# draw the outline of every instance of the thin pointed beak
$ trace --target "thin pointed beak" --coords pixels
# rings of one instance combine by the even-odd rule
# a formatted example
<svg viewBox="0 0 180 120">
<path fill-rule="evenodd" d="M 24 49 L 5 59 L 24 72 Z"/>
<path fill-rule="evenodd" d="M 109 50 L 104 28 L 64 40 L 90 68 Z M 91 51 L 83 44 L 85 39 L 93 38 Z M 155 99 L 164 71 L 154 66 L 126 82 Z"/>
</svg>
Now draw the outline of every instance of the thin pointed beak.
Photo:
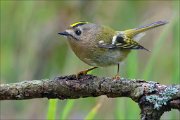
<svg viewBox="0 0 180 120">
<path fill-rule="evenodd" d="M 59 34 L 64 36 L 68 36 L 71 35 L 67 32 L 66 31 L 58 33 Z"/>
</svg>

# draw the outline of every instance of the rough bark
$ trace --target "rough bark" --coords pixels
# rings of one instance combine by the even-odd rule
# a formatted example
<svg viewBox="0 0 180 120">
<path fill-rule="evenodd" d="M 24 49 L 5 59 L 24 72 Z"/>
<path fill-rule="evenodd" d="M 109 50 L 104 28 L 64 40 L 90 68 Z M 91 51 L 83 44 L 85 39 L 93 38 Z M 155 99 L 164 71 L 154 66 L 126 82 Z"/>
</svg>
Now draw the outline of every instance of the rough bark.
<svg viewBox="0 0 180 120">
<path fill-rule="evenodd" d="M 69 76 L 57 77 L 53 80 L 45 79 L 47 80 L 35 80 L 19 82 L 20 83 L 2 84 L 0 86 L 0 100 L 20 100 L 38 98 L 45 98 L 52 99 L 57 98 L 61 100 L 66 99 L 75 99 L 89 97 L 96 97 L 101 95 L 105 95 L 108 97 L 129 97 L 134 101 L 138 103 L 141 110 L 141 119 L 144 120 L 159 119 L 165 111 L 169 111 L 172 109 L 176 109 L 180 110 L 180 85 L 162 85 L 158 83 L 150 81 L 138 80 L 133 80 L 122 78 L 119 80 L 114 80 L 111 78 L 103 77 L 101 78 L 94 76 L 89 75 L 83 76 L 77 80 L 74 74 Z"/>
</svg>

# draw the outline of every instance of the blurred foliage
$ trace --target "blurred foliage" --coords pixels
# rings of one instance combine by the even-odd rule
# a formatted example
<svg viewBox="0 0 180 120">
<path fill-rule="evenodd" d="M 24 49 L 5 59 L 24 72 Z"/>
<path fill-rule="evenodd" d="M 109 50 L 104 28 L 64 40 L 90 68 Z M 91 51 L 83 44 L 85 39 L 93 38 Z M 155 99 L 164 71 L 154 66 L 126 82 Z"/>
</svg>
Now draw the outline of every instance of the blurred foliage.
<svg viewBox="0 0 180 120">
<path fill-rule="evenodd" d="M 62 114 L 62 116 L 60 116 L 60 119 L 65 120 L 63 119 L 67 119 L 68 115 L 73 107 L 74 103 L 74 100 L 67 100 L 66 105 L 63 109 Z"/>
<path fill-rule="evenodd" d="M 57 104 L 57 100 L 51 99 L 49 101 L 49 105 L 47 113 L 47 117 L 45 117 L 49 120 L 51 119 L 52 120 L 56 119 L 56 112 L 57 106 L 56 108 Z"/>
<path fill-rule="evenodd" d="M 149 53 L 145 51 L 132 51 L 132 52 L 121 66 L 121 76 L 131 78 L 139 78 L 156 81 L 163 84 L 179 84 L 180 77 L 179 64 L 179 32 L 180 34 L 179 27 L 179 10 L 179 1 L 134 1 L 99 1 L 71 0 L 51 1 L 41 0 L 37 1 L 33 0 L 0 0 L 0 14 L 1 32 L 0 65 L 1 83 L 12 83 L 26 80 L 48 78 L 54 78 L 55 76 L 62 75 L 72 74 L 89 67 L 89 66 L 79 60 L 70 49 L 65 39 L 58 35 L 57 33 L 64 30 L 70 24 L 74 22 L 83 20 L 93 22 L 104 24 L 113 27 L 114 29 L 121 30 L 132 28 L 159 20 L 165 20 L 170 21 L 168 25 L 149 31 L 147 33 L 140 42 L 144 46 L 152 51 Z M 107 98 L 103 96 L 96 98 L 85 98 L 67 102 L 68 100 L 61 101 L 57 100 L 52 100 L 48 103 L 48 99 L 40 99 L 17 101 L 1 101 L 0 112 L 1 119 L 23 119 L 27 118 L 32 119 L 39 119 L 48 118 L 55 119 L 64 118 L 85 119 L 89 114 L 89 118 L 100 119 L 138 119 L 140 110 L 139 111 L 138 105 L 128 98 Z M 93 74 L 100 76 L 112 76 L 116 73 L 117 65 L 105 68 L 101 68 L 94 70 Z M 163 115 L 162 119 L 180 119 L 179 113 L 176 109 Z M 102 106 L 97 108 L 99 101 L 103 102 Z"/>
</svg>

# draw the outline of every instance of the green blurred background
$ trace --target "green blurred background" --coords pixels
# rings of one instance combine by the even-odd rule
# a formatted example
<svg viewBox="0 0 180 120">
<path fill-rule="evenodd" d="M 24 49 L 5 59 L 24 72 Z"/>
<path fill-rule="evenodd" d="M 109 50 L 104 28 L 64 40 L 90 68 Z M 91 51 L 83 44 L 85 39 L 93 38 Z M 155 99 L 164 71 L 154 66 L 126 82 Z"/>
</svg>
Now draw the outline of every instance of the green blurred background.
<svg viewBox="0 0 180 120">
<path fill-rule="evenodd" d="M 179 1 L 153 1 L 149 2 L 141 1 L 99 1 L 72 0 L 66 1 L 60 0 L 62 1 L 24 0 L 14 1 L 8 0 L 1 0 L 0 3 L 1 42 L 0 61 L 0 67 L 1 83 L 13 83 L 27 80 L 48 78 L 52 79 L 56 76 L 72 74 L 89 67 L 77 58 L 68 46 L 66 39 L 56 34 L 64 30 L 72 23 L 79 21 L 88 21 L 102 24 L 110 26 L 118 30 L 123 30 L 136 27 L 156 21 L 161 20 L 165 20 L 169 21 L 169 24 L 147 32 L 145 37 L 139 42 L 151 51 L 150 53 L 145 51 L 132 51 L 126 60 L 121 66 L 121 76 L 128 78 L 139 78 L 147 80 L 152 80 L 164 84 L 179 84 L 180 77 L 179 74 L 179 11 Z M 86 98 L 74 100 L 58 100 L 38 99 L 15 101 L 1 101 L 0 112 L 0 119 L 91 119 L 138 119 L 140 118 L 138 105 L 128 98 L 108 98 L 105 96 L 94 98 Z M 114 76 L 118 66 L 112 66 L 110 67 L 96 69 L 92 74 L 100 76 Z M 179 113 L 176 109 L 166 113 L 162 117 L 162 119 L 180 119 Z"/>
</svg>

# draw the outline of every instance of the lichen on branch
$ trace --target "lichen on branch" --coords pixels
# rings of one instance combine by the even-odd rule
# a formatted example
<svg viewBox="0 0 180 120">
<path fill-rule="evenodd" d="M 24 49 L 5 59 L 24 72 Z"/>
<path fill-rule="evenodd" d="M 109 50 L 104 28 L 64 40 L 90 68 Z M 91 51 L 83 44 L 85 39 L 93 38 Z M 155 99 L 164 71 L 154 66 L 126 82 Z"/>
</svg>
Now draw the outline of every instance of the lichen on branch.
<svg viewBox="0 0 180 120">
<path fill-rule="evenodd" d="M 133 101 L 137 102 L 141 110 L 141 119 L 160 119 L 161 115 L 166 111 L 168 111 L 172 109 L 176 109 L 180 110 L 180 85 L 162 85 L 156 82 L 140 80 L 141 79 L 136 79 L 131 80 L 131 79 L 122 78 L 119 80 L 115 80 L 111 78 L 105 77 L 99 77 L 88 75 L 82 76 L 77 80 L 75 75 L 71 75 L 67 76 L 57 77 L 52 80 L 47 79 L 41 80 L 32 80 L 20 82 L 19 83 L 3 84 L 0 85 L 0 100 L 18 100 L 38 98 L 43 98 L 54 99 L 56 98 L 61 100 L 66 99 L 75 99 L 89 97 L 95 97 L 105 95 L 108 97 L 130 97 Z"/>
</svg>

